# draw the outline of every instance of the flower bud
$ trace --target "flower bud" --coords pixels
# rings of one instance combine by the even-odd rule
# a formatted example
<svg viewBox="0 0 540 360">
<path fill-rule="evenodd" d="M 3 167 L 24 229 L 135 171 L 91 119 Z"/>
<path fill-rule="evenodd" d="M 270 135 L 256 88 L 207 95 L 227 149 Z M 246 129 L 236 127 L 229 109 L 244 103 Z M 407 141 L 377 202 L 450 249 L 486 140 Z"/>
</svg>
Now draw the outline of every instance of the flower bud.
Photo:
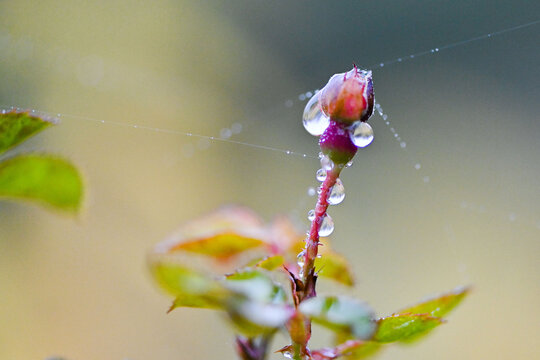
<svg viewBox="0 0 540 360">
<path fill-rule="evenodd" d="M 356 145 L 351 141 L 350 132 L 345 123 L 330 120 L 330 124 L 326 129 L 319 139 L 319 144 L 322 152 L 326 155 L 337 165 L 344 165 L 350 161 L 354 156 L 357 150 Z"/>
<path fill-rule="evenodd" d="M 373 104 L 374 100 L 372 79 L 372 75 L 371 71 L 360 70 L 355 66 L 351 71 L 334 75 L 321 91 L 319 97 L 322 111 L 333 120 L 341 122 L 350 125 L 357 121 L 367 121 L 373 112 Z"/>
</svg>

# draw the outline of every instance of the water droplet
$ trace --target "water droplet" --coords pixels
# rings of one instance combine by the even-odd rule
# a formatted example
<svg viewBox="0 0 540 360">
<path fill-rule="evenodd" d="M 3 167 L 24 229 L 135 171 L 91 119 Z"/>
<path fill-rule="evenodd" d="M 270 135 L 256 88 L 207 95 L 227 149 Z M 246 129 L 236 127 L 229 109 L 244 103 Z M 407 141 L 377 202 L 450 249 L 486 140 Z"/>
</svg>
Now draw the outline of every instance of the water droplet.
<svg viewBox="0 0 540 360">
<path fill-rule="evenodd" d="M 384 63 L 380 63 L 379 65 L 380 67 L 384 67 Z"/>
<path fill-rule="evenodd" d="M 312 197 L 316 195 L 316 191 L 315 188 L 311 187 L 309 187 L 307 191 L 308 196 Z"/>
<path fill-rule="evenodd" d="M 382 118 L 383 116 L 383 120 L 385 120 L 386 121 L 388 117 L 387 114 L 383 114 Z"/>
<path fill-rule="evenodd" d="M 334 163 L 328 156 L 324 155 L 320 158 L 320 161 L 322 169 L 328 171 L 333 169 L 334 167 Z"/>
<path fill-rule="evenodd" d="M 327 171 L 323 169 L 318 169 L 316 173 L 316 179 L 321 182 L 325 180 L 327 176 Z"/>
<path fill-rule="evenodd" d="M 401 142 L 400 145 L 401 148 L 406 148 L 406 142 Z"/>
<path fill-rule="evenodd" d="M 303 267 L 305 263 L 305 252 L 303 249 L 297 256 L 297 263 L 299 267 L 299 268 L 303 268 Z"/>
<path fill-rule="evenodd" d="M 344 200 L 345 194 L 345 190 L 342 182 L 338 177 L 335 184 L 332 188 L 330 194 L 328 198 L 328 203 L 331 205 L 335 205 L 339 204 Z"/>
<path fill-rule="evenodd" d="M 374 138 L 373 130 L 369 124 L 365 122 L 357 122 L 352 126 L 351 138 L 352 142 L 358 147 L 362 148 L 366 147 L 371 144 Z"/>
<path fill-rule="evenodd" d="M 424 183 L 428 183 L 430 181 L 430 177 L 429 176 L 425 176 L 423 179 Z"/>
<path fill-rule="evenodd" d="M 300 94 L 298 97 L 298 98 L 300 101 L 304 101 L 306 98 L 305 94 Z"/>
<path fill-rule="evenodd" d="M 334 228 L 334 224 L 332 219 L 330 215 L 326 214 L 323 220 L 319 230 L 319 236 L 324 237 L 328 236 L 333 232 Z"/>
<path fill-rule="evenodd" d="M 232 132 L 231 129 L 227 128 L 224 128 L 220 130 L 220 138 L 225 139 L 227 139 L 231 137 L 232 136 Z"/>
<path fill-rule="evenodd" d="M 282 356 L 283 354 L 284 358 L 289 359 L 293 359 L 293 355 L 294 356 L 292 351 L 286 350 L 284 351 L 282 351 Z"/>
<path fill-rule="evenodd" d="M 304 110 L 303 117 L 303 124 L 305 128 L 311 135 L 317 136 L 321 136 L 328 126 L 330 121 L 328 117 L 324 114 L 320 108 L 319 103 L 319 97 L 318 93 L 311 97 Z"/>
<path fill-rule="evenodd" d="M 352 166 L 353 165 L 353 161 L 352 160 L 348 162 L 347 162 L 345 166 L 346 167 L 348 168 Z"/>
<path fill-rule="evenodd" d="M 293 106 L 293 102 L 292 100 L 288 100 L 285 102 L 285 106 L 288 108 L 292 107 Z"/>
<path fill-rule="evenodd" d="M 239 134 L 242 130 L 242 124 L 236 122 L 231 125 L 231 130 L 233 134 Z"/>
<path fill-rule="evenodd" d="M 415 169 L 418 170 L 421 168 L 421 164 L 420 163 L 416 163 L 418 164 L 415 164 Z"/>
<path fill-rule="evenodd" d="M 309 221 L 313 221 L 315 218 L 315 212 L 312 208 L 312 210 L 309 210 L 307 217 Z"/>
</svg>

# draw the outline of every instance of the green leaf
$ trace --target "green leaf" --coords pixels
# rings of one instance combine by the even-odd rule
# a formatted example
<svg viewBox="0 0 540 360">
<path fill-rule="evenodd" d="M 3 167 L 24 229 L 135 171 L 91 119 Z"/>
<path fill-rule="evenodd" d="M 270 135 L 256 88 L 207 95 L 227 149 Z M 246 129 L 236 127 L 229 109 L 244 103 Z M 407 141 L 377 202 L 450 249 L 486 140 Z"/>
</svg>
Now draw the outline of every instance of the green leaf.
<svg viewBox="0 0 540 360">
<path fill-rule="evenodd" d="M 286 299 L 285 291 L 266 274 L 259 270 L 245 269 L 226 276 L 225 287 L 237 294 L 241 294 L 247 298 L 255 301 L 267 303 L 284 303 Z"/>
<path fill-rule="evenodd" d="M 342 256 L 338 254 L 331 251 L 328 251 L 323 253 L 321 257 L 315 260 L 315 266 L 318 271 L 319 276 L 328 278 L 336 281 L 348 286 L 354 286 L 354 281 L 353 276 L 348 263 L 346 259 Z"/>
<path fill-rule="evenodd" d="M 171 311 L 177 307 L 223 308 L 225 299 L 230 296 L 228 291 L 215 280 L 204 274 L 179 264 L 168 262 L 163 262 L 152 265 L 152 273 L 157 283 L 165 290 L 176 297 L 169 311 Z"/>
<path fill-rule="evenodd" d="M 255 264 L 255 266 L 269 271 L 275 270 L 284 264 L 284 257 L 280 255 L 266 257 Z"/>
<path fill-rule="evenodd" d="M 426 333 L 442 323 L 442 319 L 426 314 L 396 314 L 391 316 L 377 319 L 378 328 L 372 340 L 383 343 L 394 342 L 400 340 L 405 340 L 419 334 Z"/>
<path fill-rule="evenodd" d="M 294 309 L 286 304 L 278 303 L 266 303 L 248 299 L 233 299 L 232 303 L 231 301 L 227 310 L 229 316 L 238 331 L 245 335 L 252 336 L 273 333 L 284 326 L 294 313 Z"/>
<path fill-rule="evenodd" d="M 246 335 L 253 336 L 265 333 L 272 333 L 284 325 L 294 312 L 292 308 L 285 303 L 286 299 L 285 291 L 277 284 L 263 271 L 250 269 L 246 269 L 227 276 L 224 285 L 237 296 L 229 298 L 227 311 L 231 319 L 239 331 Z"/>
<path fill-rule="evenodd" d="M 2 153 L 13 147 L 55 123 L 51 119 L 45 119 L 31 115 L 27 112 L 11 111 L 9 112 L 0 112 L 0 153 Z"/>
<path fill-rule="evenodd" d="M 83 181 L 75 166 L 65 159 L 50 155 L 37 155 L 31 154 L 18 156 L 4 161 L 0 163 L 0 198 L 6 198 L 30 200 L 49 205 L 64 211 L 75 212 L 80 208 L 83 194 Z"/>
<path fill-rule="evenodd" d="M 441 317 L 445 315 L 457 306 L 470 291 L 470 289 L 466 287 L 459 287 L 447 293 L 432 297 L 421 302 L 416 305 L 409 307 L 399 311 L 399 314 L 428 314 L 435 317 Z"/>
<path fill-rule="evenodd" d="M 172 251 L 181 250 L 200 254 L 224 260 L 248 250 L 264 245 L 265 243 L 259 239 L 244 236 L 231 231 L 222 233 L 212 234 L 211 236 L 191 241 L 180 243 L 169 250 Z"/>
<path fill-rule="evenodd" d="M 300 304 L 299 310 L 314 321 L 336 332 L 344 332 L 352 334 L 355 338 L 362 339 L 369 339 L 372 335 L 375 329 L 375 324 L 372 319 L 373 315 L 372 310 L 364 304 L 356 300 L 344 297 L 326 296 L 328 297 L 318 297 L 307 299 Z"/>
</svg>

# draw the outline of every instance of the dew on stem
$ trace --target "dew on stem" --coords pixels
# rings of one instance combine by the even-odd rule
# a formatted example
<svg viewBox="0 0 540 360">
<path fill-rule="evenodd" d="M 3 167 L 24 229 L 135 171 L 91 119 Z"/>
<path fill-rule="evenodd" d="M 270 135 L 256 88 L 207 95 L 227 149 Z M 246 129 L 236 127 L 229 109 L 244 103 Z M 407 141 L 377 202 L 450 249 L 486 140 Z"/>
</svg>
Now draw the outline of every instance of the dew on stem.
<svg viewBox="0 0 540 360">
<path fill-rule="evenodd" d="M 341 179 L 337 178 L 335 185 L 332 188 L 330 194 L 328 198 L 328 203 L 331 205 L 335 205 L 339 204 L 344 200 L 345 196 L 345 189 L 341 180 Z"/>
<path fill-rule="evenodd" d="M 327 176 L 327 171 L 324 169 L 318 169 L 316 173 L 316 179 L 321 182 L 325 180 Z"/>
<path fill-rule="evenodd" d="M 334 230 L 334 224 L 333 219 L 329 216 L 331 215 L 326 214 L 321 224 L 318 234 L 322 237 L 326 237 L 330 235 Z"/>
</svg>

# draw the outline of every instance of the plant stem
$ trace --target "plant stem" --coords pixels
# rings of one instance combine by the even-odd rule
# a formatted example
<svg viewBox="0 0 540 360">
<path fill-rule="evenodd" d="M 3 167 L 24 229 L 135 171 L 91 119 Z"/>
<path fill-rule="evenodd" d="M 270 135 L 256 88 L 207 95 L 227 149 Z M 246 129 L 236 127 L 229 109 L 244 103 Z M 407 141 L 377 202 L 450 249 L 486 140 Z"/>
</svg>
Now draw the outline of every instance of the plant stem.
<svg viewBox="0 0 540 360">
<path fill-rule="evenodd" d="M 316 284 L 315 261 L 317 257 L 320 237 L 319 232 L 327 211 L 329 205 L 328 200 L 330 193 L 338 178 L 343 167 L 335 165 L 333 169 L 328 171 L 326 177 L 321 186 L 320 191 L 315 209 L 315 216 L 311 224 L 309 235 L 306 241 L 306 245 L 304 257 L 304 264 L 301 271 L 301 278 L 302 286 L 301 291 L 295 292 L 298 300 L 297 306 L 302 301 L 316 296 Z M 311 321 L 307 318 L 302 318 L 303 330 L 303 335 L 300 340 L 296 340 L 292 337 L 293 342 L 292 347 L 294 360 L 304 360 L 307 355 L 310 359 L 307 343 L 311 335 Z"/>
<path fill-rule="evenodd" d="M 315 296 L 315 285 L 313 277 L 314 269 L 314 263 L 318 253 L 319 241 L 319 231 L 327 211 L 329 205 L 328 201 L 328 197 L 332 188 L 335 184 L 343 167 L 335 165 L 333 169 L 328 171 L 326 178 L 322 184 L 321 189 L 315 209 L 315 217 L 312 221 L 304 256 L 304 263 L 302 271 L 302 280 L 306 289 L 311 289 L 311 292 L 306 292 L 299 301 Z"/>
<path fill-rule="evenodd" d="M 242 360 L 265 360 L 266 358 L 270 337 L 263 335 L 258 337 L 252 338 L 248 338 L 241 336 L 236 336 L 236 348 L 238 354 Z"/>
</svg>

